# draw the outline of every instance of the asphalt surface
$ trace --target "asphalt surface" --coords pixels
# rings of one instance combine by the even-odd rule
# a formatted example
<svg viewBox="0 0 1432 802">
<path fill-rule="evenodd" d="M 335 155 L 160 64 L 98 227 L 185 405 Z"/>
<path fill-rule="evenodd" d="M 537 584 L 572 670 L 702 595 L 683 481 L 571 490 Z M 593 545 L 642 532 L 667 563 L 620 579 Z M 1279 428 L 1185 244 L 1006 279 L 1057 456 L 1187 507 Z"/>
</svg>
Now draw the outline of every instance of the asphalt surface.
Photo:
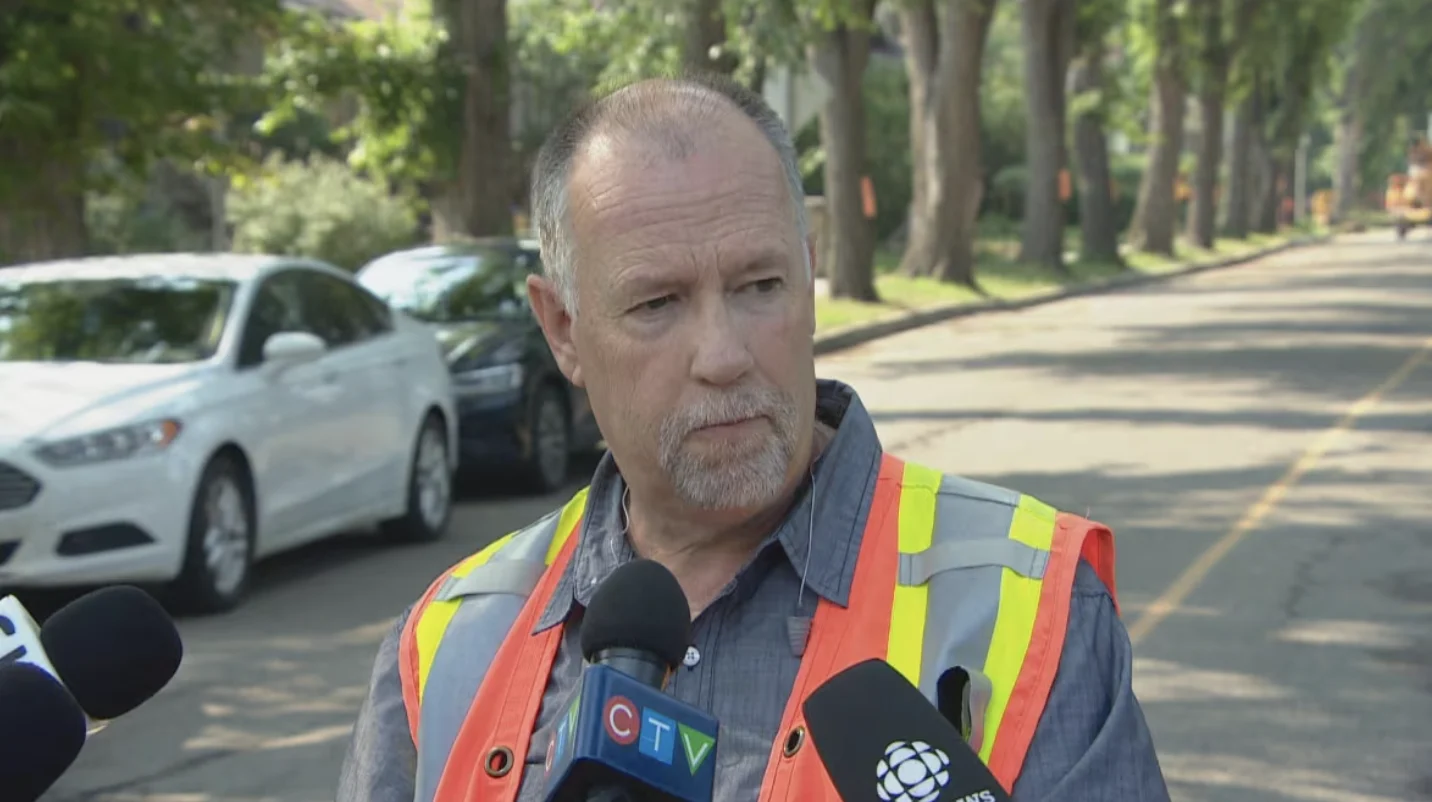
<svg viewBox="0 0 1432 802">
<path fill-rule="evenodd" d="M 819 374 L 853 383 L 874 415 L 887 448 L 908 458 L 1014 488 L 1110 524 L 1118 534 L 1120 601 L 1137 645 L 1136 681 L 1175 800 L 1390 802 L 1432 798 L 1432 597 L 1432 361 L 1420 362 L 1432 347 L 1432 238 L 1396 243 L 1388 232 L 1374 232 L 1236 267 L 1110 295 L 1081 298 L 1030 310 L 982 316 L 911 332 L 820 360 Z M 501 490 L 477 489 L 458 511 L 451 538 L 437 545 L 391 550 L 354 535 L 263 565 L 254 598 L 231 616 L 181 621 L 188 656 L 178 678 L 160 696 L 93 739 L 73 769 L 45 799 L 65 802 L 329 802 L 374 649 L 395 613 L 413 600 L 436 573 L 490 539 L 537 518 L 562 498 L 510 498 Z"/>
</svg>

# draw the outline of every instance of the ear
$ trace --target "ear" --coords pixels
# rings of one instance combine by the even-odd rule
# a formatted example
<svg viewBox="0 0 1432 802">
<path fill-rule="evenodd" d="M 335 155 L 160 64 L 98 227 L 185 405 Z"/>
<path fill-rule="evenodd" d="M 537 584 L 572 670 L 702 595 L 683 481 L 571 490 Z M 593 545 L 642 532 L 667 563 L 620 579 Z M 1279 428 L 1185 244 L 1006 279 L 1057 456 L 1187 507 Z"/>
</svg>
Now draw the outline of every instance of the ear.
<svg viewBox="0 0 1432 802">
<path fill-rule="evenodd" d="M 574 386 L 584 387 L 580 366 L 572 335 L 573 319 L 563 304 L 554 284 L 545 277 L 538 275 L 528 275 L 527 286 L 530 305 L 561 371 Z"/>
</svg>

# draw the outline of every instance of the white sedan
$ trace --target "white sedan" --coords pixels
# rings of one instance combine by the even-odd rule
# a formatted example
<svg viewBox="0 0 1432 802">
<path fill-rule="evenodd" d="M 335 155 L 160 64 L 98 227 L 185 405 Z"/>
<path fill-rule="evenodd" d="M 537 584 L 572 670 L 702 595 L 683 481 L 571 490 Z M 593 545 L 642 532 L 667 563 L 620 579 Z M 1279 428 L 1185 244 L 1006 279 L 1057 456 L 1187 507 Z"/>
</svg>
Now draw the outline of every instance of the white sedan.
<svg viewBox="0 0 1432 802">
<path fill-rule="evenodd" d="M 167 254 L 72 260 L 0 269 L 0 588 L 130 583 L 161 586 L 180 606 L 194 612 L 224 611 L 240 602 L 254 560 L 336 533 L 377 524 L 395 540 L 437 539 L 448 525 L 457 426 L 451 377 L 435 338 L 426 328 L 393 311 L 339 269 L 309 260 L 260 256 Z"/>
</svg>

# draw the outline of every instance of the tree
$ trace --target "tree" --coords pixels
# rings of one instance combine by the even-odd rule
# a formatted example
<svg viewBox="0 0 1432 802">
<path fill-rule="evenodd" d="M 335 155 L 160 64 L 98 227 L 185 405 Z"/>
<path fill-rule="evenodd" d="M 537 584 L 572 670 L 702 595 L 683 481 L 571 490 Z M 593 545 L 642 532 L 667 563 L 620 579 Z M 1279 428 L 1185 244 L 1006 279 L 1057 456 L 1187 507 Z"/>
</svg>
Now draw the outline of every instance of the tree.
<svg viewBox="0 0 1432 802">
<path fill-rule="evenodd" d="M 414 3 L 396 20 L 350 22 L 338 27 L 309 12 L 292 12 L 266 63 L 267 82 L 274 94 L 273 106 L 259 125 L 269 131 L 287 121 L 299 110 L 317 108 L 346 97 L 357 98 L 357 115 L 336 135 L 350 146 L 349 163 L 356 169 L 373 172 L 412 192 L 421 192 L 430 198 L 435 238 L 503 234 L 512 231 L 511 207 L 521 192 L 510 136 L 510 49 L 508 44 L 505 0 L 437 0 L 432 3 Z"/>
<path fill-rule="evenodd" d="M 1152 0 L 1148 27 L 1153 33 L 1154 63 L 1149 155 L 1141 183 L 1128 237 L 1132 245 L 1144 252 L 1173 255 L 1176 211 L 1176 184 L 1183 143 L 1185 106 L 1184 47 L 1182 25 L 1183 0 Z"/>
<path fill-rule="evenodd" d="M 0 172 L 0 264 L 86 253 L 83 192 L 116 177 L 91 168 L 102 156 L 122 174 L 140 176 L 161 155 L 216 171 L 233 160 L 233 139 L 216 135 L 227 112 L 244 109 L 252 103 L 251 86 L 232 71 L 241 50 L 269 31 L 279 15 L 278 0 L 10 0 L 0 5 L 0 153 L 6 168 Z"/>
<path fill-rule="evenodd" d="M 1027 122 L 1026 133 L 1026 158 L 1027 176 L 1020 260 L 1038 263 L 1063 271 L 1063 202 L 1060 196 L 1060 174 L 1066 163 L 1066 111 L 1065 82 L 1073 50 L 1076 25 L 1076 0 L 1024 0 L 1023 19 Z"/>
<path fill-rule="evenodd" d="M 1398 118 L 1432 108 L 1432 90 L 1425 78 L 1425 64 L 1432 60 L 1432 6 L 1413 0 L 1366 0 L 1337 56 L 1335 139 L 1337 152 L 1334 174 L 1336 203 L 1334 219 L 1342 219 L 1354 206 L 1363 183 L 1364 163 L 1401 162 L 1400 143 L 1395 134 Z M 1373 173 L 1379 181 L 1385 174 L 1379 170 Z M 1421 118 L 1413 124 L 1420 128 Z"/>
<path fill-rule="evenodd" d="M 1225 10 L 1228 0 L 1198 0 L 1193 11 L 1198 30 L 1198 56 L 1192 63 L 1193 82 L 1197 90 L 1200 124 L 1192 203 L 1189 211 L 1187 237 L 1196 247 L 1210 249 L 1214 246 L 1218 179 L 1221 165 L 1228 72 L 1238 32 L 1245 30 L 1255 8 L 1254 0 L 1234 0 L 1235 14 L 1231 35 L 1226 29 L 1229 20 Z"/>
<path fill-rule="evenodd" d="M 463 78 L 461 138 L 455 177 L 437 182 L 438 193 L 443 202 L 435 205 L 435 221 L 449 221 L 436 232 L 440 239 L 451 234 L 479 236 L 511 233 L 513 224 L 511 209 L 519 193 L 510 138 L 510 69 L 506 0 L 438 0 L 436 10 L 448 29 L 456 65 Z"/>
<path fill-rule="evenodd" d="M 981 117 L 980 94 L 983 54 L 997 0 L 912 0 L 901 9 L 901 31 L 909 77 L 910 119 L 913 176 L 908 240 L 900 268 L 906 275 L 926 275 L 974 287 L 974 246 L 981 185 Z"/>
<path fill-rule="evenodd" d="M 1279 208 L 1292 189 L 1294 157 L 1300 141 L 1315 116 L 1318 88 L 1328 85 L 1336 47 L 1348 32 L 1361 4 L 1344 0 L 1259 0 L 1255 13 L 1250 14 L 1233 72 L 1234 86 L 1243 99 L 1236 117 L 1230 167 L 1232 174 L 1226 229 L 1232 236 L 1240 232 L 1245 210 L 1250 230 L 1262 232 L 1276 231 Z M 1240 174 L 1246 174 L 1248 181 L 1240 181 Z"/>
<path fill-rule="evenodd" d="M 875 243 L 872 222 L 863 214 L 861 183 L 866 173 L 865 122 L 862 80 L 870 50 L 870 27 L 876 0 L 850 0 L 850 5 L 825 16 L 824 30 L 810 47 L 810 60 L 815 70 L 831 86 L 831 94 L 820 113 L 820 134 L 825 153 L 824 176 L 828 217 L 825 253 L 819 256 L 827 266 L 831 296 L 868 301 L 878 300 L 873 273 Z"/>
<path fill-rule="evenodd" d="M 1119 249 L 1117 223 L 1115 219 L 1106 129 L 1115 94 L 1105 74 L 1105 62 L 1108 58 L 1108 42 L 1112 33 L 1124 20 L 1124 4 L 1118 0 L 1095 0 L 1082 4 L 1078 9 L 1075 35 L 1077 56 L 1072 66 L 1070 109 L 1074 122 L 1073 150 L 1080 203 L 1081 249 L 1080 257 L 1083 261 L 1123 264 Z"/>
</svg>

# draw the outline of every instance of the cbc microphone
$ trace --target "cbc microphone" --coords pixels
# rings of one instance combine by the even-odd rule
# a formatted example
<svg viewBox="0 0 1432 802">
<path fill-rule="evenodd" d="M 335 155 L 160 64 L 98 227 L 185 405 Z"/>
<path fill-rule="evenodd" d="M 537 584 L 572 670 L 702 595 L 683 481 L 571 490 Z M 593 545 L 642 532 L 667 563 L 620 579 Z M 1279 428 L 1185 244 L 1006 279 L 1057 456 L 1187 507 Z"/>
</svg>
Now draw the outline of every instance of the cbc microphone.
<svg viewBox="0 0 1432 802">
<path fill-rule="evenodd" d="M 690 608 L 675 577 L 657 562 L 636 559 L 618 568 L 596 591 L 585 614 L 580 635 L 583 654 L 588 663 L 575 695 L 556 725 L 548 749 L 543 802 L 711 802 L 713 793 L 718 725 L 716 719 L 662 692 L 672 671 L 682 661 L 690 640 Z"/>
<path fill-rule="evenodd" d="M 897 671 L 883 660 L 873 659 L 853 665 L 830 678 L 804 701 L 803 710 L 810 739 L 842 802 L 1008 802 L 1011 797 L 963 739 L 958 730 Z"/>
<path fill-rule="evenodd" d="M 12 662 L 0 667 L 0 797 L 9 802 L 35 802 L 69 767 L 79 754 L 86 740 L 87 718 L 72 695 L 51 675 L 33 663 Z"/>
<path fill-rule="evenodd" d="M 164 687 L 176 673 L 182 658 L 182 642 L 171 618 L 152 597 L 135 587 L 113 586 L 89 593 L 59 609 L 40 628 L 14 596 L 0 597 L 0 666 L 29 663 L 60 681 L 90 720 L 89 732 L 97 732 L 108 721 L 135 709 Z"/>
</svg>

